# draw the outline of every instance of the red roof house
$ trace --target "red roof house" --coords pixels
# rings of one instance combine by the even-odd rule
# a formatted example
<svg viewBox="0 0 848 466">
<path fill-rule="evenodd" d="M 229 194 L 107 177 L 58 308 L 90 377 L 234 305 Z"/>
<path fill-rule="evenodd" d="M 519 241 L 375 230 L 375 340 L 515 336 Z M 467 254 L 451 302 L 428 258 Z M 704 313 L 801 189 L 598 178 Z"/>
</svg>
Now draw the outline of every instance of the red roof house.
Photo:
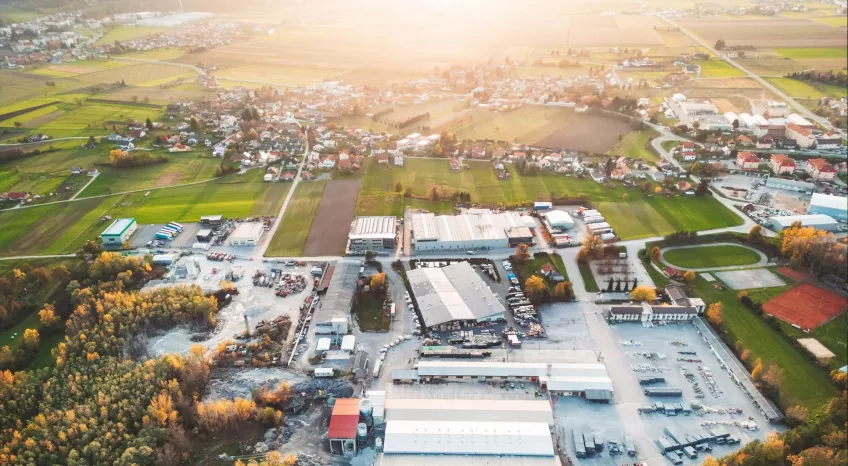
<svg viewBox="0 0 848 466">
<path fill-rule="evenodd" d="M 738 153 L 736 162 L 737 166 L 740 170 L 757 170 L 760 162 L 760 160 L 754 153 L 750 152 L 743 151 Z"/>
</svg>

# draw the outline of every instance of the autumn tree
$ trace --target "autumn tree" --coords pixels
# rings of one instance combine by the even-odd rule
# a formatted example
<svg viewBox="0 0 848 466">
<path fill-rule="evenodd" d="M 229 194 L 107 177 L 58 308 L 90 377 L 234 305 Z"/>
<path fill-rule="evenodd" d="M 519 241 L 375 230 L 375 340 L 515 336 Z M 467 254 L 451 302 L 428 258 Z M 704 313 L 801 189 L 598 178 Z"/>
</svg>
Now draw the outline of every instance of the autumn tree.
<svg viewBox="0 0 848 466">
<path fill-rule="evenodd" d="M 714 325 L 721 325 L 723 321 L 722 313 L 723 313 L 723 302 L 716 302 L 711 304 L 708 308 L 706 312 L 706 317 L 708 321 Z"/>
<path fill-rule="evenodd" d="M 439 145 L 438 143 L 434 146 L 433 150 L 433 154 L 436 156 L 442 156 L 444 152 L 442 147 L 440 143 Z"/>
<path fill-rule="evenodd" d="M 696 275 L 694 271 L 690 270 L 687 270 L 683 275 L 684 280 L 688 282 L 692 282 L 696 279 Z"/>
<path fill-rule="evenodd" d="M 385 273 L 381 272 L 372 275 L 370 279 L 370 285 L 371 289 L 377 290 L 381 290 L 385 288 L 386 282 L 386 277 Z"/>
<path fill-rule="evenodd" d="M 529 248 L 527 244 L 521 243 L 516 247 L 515 254 L 515 258 L 518 263 L 525 263 L 530 257 Z"/>
<path fill-rule="evenodd" d="M 740 360 L 745 361 L 747 361 L 750 357 L 751 351 L 748 349 L 744 349 L 740 354 Z"/>
<path fill-rule="evenodd" d="M 749 231 L 747 238 L 749 242 L 754 243 L 758 243 L 762 241 L 763 234 L 761 225 L 754 225 Z"/>
<path fill-rule="evenodd" d="M 751 375 L 754 380 L 757 381 L 761 380 L 762 375 L 763 371 L 763 364 L 761 359 L 757 358 L 754 363 Z"/>
<path fill-rule="evenodd" d="M 653 287 L 645 286 L 638 286 L 629 293 L 632 300 L 641 302 L 644 301 L 649 301 L 647 302 L 655 301 L 657 298 L 655 289 Z"/>
<path fill-rule="evenodd" d="M 40 321 L 43 327 L 48 328 L 55 326 L 59 322 L 59 318 L 55 312 L 55 308 L 52 304 L 46 303 L 41 311 L 38 313 Z"/>
<path fill-rule="evenodd" d="M 251 141 L 259 139 L 259 135 L 256 130 L 255 128 L 251 128 L 244 136 L 245 141 Z"/>
<path fill-rule="evenodd" d="M 798 405 L 790 407 L 786 411 L 786 420 L 791 424 L 796 425 L 805 423 L 807 421 L 809 414 L 808 410 L 805 407 Z"/>
<path fill-rule="evenodd" d="M 435 183 L 431 183 L 428 187 L 427 194 L 427 198 L 433 201 L 439 201 L 442 195 L 442 191 L 440 187 Z"/>
<path fill-rule="evenodd" d="M 547 287 L 544 281 L 541 277 L 535 275 L 528 278 L 525 283 L 525 291 L 531 299 L 536 300 L 541 299 L 546 291 Z"/>
<path fill-rule="evenodd" d="M 190 126 L 193 132 L 199 132 L 201 129 L 201 124 L 197 118 L 196 116 L 192 116 L 190 120 Z"/>
<path fill-rule="evenodd" d="M 22 341 L 22 347 L 26 350 L 31 351 L 37 349 L 40 341 L 40 336 L 39 332 L 35 329 L 26 329 L 23 334 Z"/>
<path fill-rule="evenodd" d="M 554 296 L 568 300 L 572 300 L 574 296 L 572 283 L 568 281 L 564 281 L 557 284 L 554 290 Z"/>
<path fill-rule="evenodd" d="M 596 257 L 601 253 L 604 244 L 600 237 L 596 235 L 590 233 L 585 236 L 582 242 L 581 248 L 580 252 L 582 252 L 585 258 Z"/>
<path fill-rule="evenodd" d="M 659 247 L 660 246 L 654 246 L 651 252 L 651 256 L 653 260 L 658 261 L 661 259 L 661 251 Z"/>
<path fill-rule="evenodd" d="M 770 387 L 774 389 L 778 388 L 783 380 L 785 372 L 782 368 L 774 364 L 769 364 L 766 371 L 762 374 L 762 381 Z"/>
</svg>

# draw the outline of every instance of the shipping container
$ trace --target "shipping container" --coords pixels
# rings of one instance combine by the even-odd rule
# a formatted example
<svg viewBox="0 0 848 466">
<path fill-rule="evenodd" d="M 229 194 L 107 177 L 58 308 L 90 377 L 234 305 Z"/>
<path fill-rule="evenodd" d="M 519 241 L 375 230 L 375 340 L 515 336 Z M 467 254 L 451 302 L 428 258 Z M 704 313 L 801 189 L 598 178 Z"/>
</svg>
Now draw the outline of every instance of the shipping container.
<svg viewBox="0 0 848 466">
<path fill-rule="evenodd" d="M 601 223 L 605 222 L 605 221 L 604 217 L 598 216 L 594 217 L 585 217 L 584 219 L 584 223 L 588 225 L 591 224 Z"/>
<path fill-rule="evenodd" d="M 572 432 L 572 435 L 575 453 L 578 458 L 586 458 L 586 452 L 583 439 L 582 433 L 576 430 Z"/>
<path fill-rule="evenodd" d="M 534 202 L 534 209 L 537 210 L 546 210 L 551 209 L 553 205 L 552 204 L 551 202 Z"/>
<path fill-rule="evenodd" d="M 333 377 L 334 373 L 334 369 L 332 368 L 316 368 L 314 371 L 314 377 Z"/>
</svg>

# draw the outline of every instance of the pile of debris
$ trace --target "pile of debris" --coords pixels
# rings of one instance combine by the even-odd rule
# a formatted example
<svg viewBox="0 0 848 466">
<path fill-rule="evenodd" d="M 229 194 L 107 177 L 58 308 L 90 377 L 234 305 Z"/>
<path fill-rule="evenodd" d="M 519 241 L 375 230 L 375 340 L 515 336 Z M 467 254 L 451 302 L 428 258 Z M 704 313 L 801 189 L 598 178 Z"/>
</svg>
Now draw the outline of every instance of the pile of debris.
<svg viewBox="0 0 848 466">
<path fill-rule="evenodd" d="M 527 337 L 542 338 L 546 338 L 546 334 L 544 328 L 541 324 L 531 324 L 528 329 L 526 333 Z"/>
<path fill-rule="evenodd" d="M 280 297 L 287 297 L 287 296 L 299 293 L 305 289 L 307 285 L 307 280 L 302 274 L 284 272 L 280 274 L 278 285 L 275 294 Z"/>
<path fill-rule="evenodd" d="M 272 339 L 278 341 L 284 341 L 288 335 L 292 324 L 290 316 L 286 315 L 282 315 L 269 322 L 264 320 L 260 321 L 255 328 L 255 336 L 259 337 L 267 335 Z"/>
<path fill-rule="evenodd" d="M 308 395 L 315 395 L 318 391 L 322 391 L 328 396 L 332 396 L 338 398 L 350 398 L 353 394 L 353 387 L 345 381 L 329 379 L 314 379 L 300 382 L 291 386 L 292 393 L 304 393 Z"/>
</svg>

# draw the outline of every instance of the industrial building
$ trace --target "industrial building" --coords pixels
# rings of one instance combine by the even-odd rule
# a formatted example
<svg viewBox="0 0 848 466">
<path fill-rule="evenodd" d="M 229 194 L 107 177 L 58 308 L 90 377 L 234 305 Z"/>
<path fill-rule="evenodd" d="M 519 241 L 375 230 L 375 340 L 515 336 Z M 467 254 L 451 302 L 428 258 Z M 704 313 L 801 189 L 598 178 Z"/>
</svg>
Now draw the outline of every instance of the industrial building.
<svg viewBox="0 0 848 466">
<path fill-rule="evenodd" d="M 102 245 L 114 245 L 119 246 L 128 240 L 137 229 L 137 225 L 134 218 L 118 218 L 108 228 L 101 233 Z"/>
<path fill-rule="evenodd" d="M 822 194 L 820 193 L 813 193 L 808 209 L 808 214 L 821 214 L 826 215 L 838 220 L 848 221 L 848 197 Z"/>
<path fill-rule="evenodd" d="M 239 225 L 230 235 L 228 239 L 229 246 L 256 246 L 259 242 L 264 229 L 262 222 L 247 222 Z"/>
<path fill-rule="evenodd" d="M 804 193 L 811 193 L 815 191 L 815 184 L 810 182 L 775 177 L 769 176 L 766 181 L 766 187 Z"/>
<path fill-rule="evenodd" d="M 416 213 L 411 215 L 413 248 L 416 252 L 431 251 L 459 251 L 489 249 L 503 249 L 526 240 L 527 231 L 518 227 L 528 227 L 527 223 L 518 212 L 495 213 L 486 209 L 470 209 L 467 213 L 456 215 L 443 215 L 437 216 L 431 213 Z"/>
<path fill-rule="evenodd" d="M 574 227 L 575 222 L 567 212 L 556 210 L 552 210 L 543 214 L 544 217 L 549 226 L 553 228 L 564 229 L 568 230 Z"/>
<path fill-rule="evenodd" d="M 351 456 L 356 454 L 357 448 L 356 440 L 359 421 L 360 407 L 360 403 L 359 399 L 349 398 L 340 398 L 335 400 L 329 424 L 328 437 L 331 454 L 336 455 Z"/>
<path fill-rule="evenodd" d="M 341 261 L 329 267 L 325 273 L 319 288 L 327 287 L 321 305 L 315 309 L 313 319 L 315 323 L 314 331 L 315 335 L 326 335 L 340 342 L 343 336 L 347 334 L 350 323 L 350 311 L 358 277 L 359 262 Z"/>
<path fill-rule="evenodd" d="M 522 381 L 539 383 L 540 387 L 558 395 L 583 397 L 592 401 L 609 402 L 613 395 L 613 385 L 605 366 L 600 363 L 539 363 L 456 361 L 419 361 L 414 371 L 393 371 L 392 378 L 395 383 L 413 382 L 483 381 Z"/>
<path fill-rule="evenodd" d="M 357 217 L 352 224 L 348 239 L 348 251 L 363 253 L 366 251 L 372 251 L 376 252 L 384 250 L 392 250 L 396 247 L 397 227 L 397 218 L 393 216 L 366 216 L 362 217 Z"/>
<path fill-rule="evenodd" d="M 691 127 L 697 120 L 702 130 L 716 130 L 723 131 L 732 129 L 732 122 L 719 113 L 717 108 L 712 102 L 700 100 L 688 100 L 683 94 L 676 94 L 670 99 L 666 99 L 666 103 L 682 123 Z"/>
<path fill-rule="evenodd" d="M 795 222 L 800 222 L 802 226 L 806 227 L 810 226 L 819 229 L 827 231 L 837 231 L 838 227 L 838 222 L 833 218 L 827 215 L 821 214 L 813 214 L 809 215 L 804 215 L 782 216 L 771 217 L 768 222 L 770 227 L 774 230 L 778 232 L 790 227 Z"/>
<path fill-rule="evenodd" d="M 468 262 L 461 261 L 441 268 L 418 268 L 407 272 L 408 279 L 426 327 L 435 327 L 443 324 L 454 323 L 461 325 L 472 322 L 494 321 L 505 318 L 506 308 Z"/>
<path fill-rule="evenodd" d="M 434 456 L 439 454 L 437 464 L 473 464 L 552 465 L 556 464 L 550 428 L 553 424 L 552 410 L 549 402 L 540 400 L 395 399 L 385 399 L 386 428 L 385 432 L 384 453 L 379 464 L 406 465 L 433 464 Z M 539 460 L 528 463 L 524 461 L 527 457 Z"/>
<path fill-rule="evenodd" d="M 224 219 L 223 215 L 212 215 L 208 216 L 201 216 L 200 221 L 201 225 L 210 226 L 214 227 L 215 226 L 219 226 L 223 224 L 225 219 Z"/>
<path fill-rule="evenodd" d="M 668 322 L 691 321 L 704 309 L 695 306 L 687 305 L 652 305 L 645 302 L 638 304 L 611 306 L 607 312 L 607 319 L 611 321 L 620 322 L 633 321 L 631 322 L 654 323 Z"/>
<path fill-rule="evenodd" d="M 207 243 L 211 241 L 213 236 L 213 229 L 204 228 L 197 232 L 196 237 L 197 241 L 203 243 Z"/>
</svg>

